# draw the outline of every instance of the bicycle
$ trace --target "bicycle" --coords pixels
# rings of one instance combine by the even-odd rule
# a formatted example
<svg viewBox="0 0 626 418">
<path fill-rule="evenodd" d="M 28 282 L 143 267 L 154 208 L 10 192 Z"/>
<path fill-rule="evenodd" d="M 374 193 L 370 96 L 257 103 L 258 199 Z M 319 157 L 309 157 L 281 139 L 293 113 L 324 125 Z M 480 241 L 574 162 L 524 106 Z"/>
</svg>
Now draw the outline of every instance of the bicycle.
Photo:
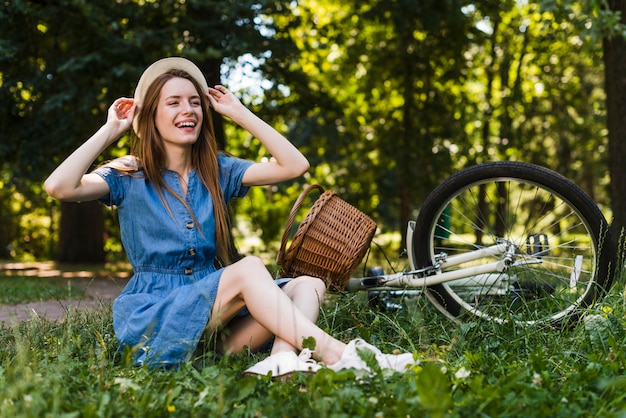
<svg viewBox="0 0 626 418">
<path fill-rule="evenodd" d="M 386 274 L 373 268 L 366 277 L 349 278 L 345 290 L 349 292 L 368 291 L 371 297 L 404 296 L 423 293 L 438 310 L 453 320 L 459 320 L 467 314 L 500 323 L 532 324 L 569 322 L 579 317 L 584 310 L 608 291 L 615 273 L 616 252 L 607 221 L 594 201 L 578 186 L 563 176 L 549 169 L 528 163 L 504 161 L 481 164 L 461 170 L 444 181 L 427 197 L 415 221 L 410 221 L 407 227 L 406 249 L 409 267 L 402 272 Z"/>
</svg>

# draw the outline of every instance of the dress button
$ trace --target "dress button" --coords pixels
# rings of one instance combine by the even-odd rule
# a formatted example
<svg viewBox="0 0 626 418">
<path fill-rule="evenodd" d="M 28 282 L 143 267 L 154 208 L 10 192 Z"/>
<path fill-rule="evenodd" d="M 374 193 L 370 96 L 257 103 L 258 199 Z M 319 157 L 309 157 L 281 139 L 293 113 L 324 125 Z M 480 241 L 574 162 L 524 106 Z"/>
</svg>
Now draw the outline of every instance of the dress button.
<svg viewBox="0 0 626 418">
<path fill-rule="evenodd" d="M 196 250 L 192 248 L 193 249 L 189 249 L 188 252 L 189 255 L 194 256 L 196 255 Z"/>
<path fill-rule="evenodd" d="M 193 229 L 194 225 L 193 222 L 190 221 L 186 223 L 186 228 L 189 229 Z"/>
<path fill-rule="evenodd" d="M 193 272 L 191 268 L 185 268 L 184 273 L 184 274 L 189 275 L 193 273 L 191 272 Z"/>
</svg>

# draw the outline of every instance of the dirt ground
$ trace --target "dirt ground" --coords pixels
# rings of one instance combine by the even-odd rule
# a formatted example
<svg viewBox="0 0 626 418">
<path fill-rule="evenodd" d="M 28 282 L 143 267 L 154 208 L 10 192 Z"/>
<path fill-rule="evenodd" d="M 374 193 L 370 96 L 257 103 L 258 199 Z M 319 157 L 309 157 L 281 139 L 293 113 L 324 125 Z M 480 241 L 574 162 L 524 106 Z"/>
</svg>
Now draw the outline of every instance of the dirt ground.
<svg viewBox="0 0 626 418">
<path fill-rule="evenodd" d="M 83 289 L 85 293 L 79 299 L 65 300 L 54 300 L 13 305 L 0 305 L 0 324 L 8 325 L 38 317 L 54 320 L 61 320 L 65 317 L 68 310 L 77 309 L 92 309 L 100 307 L 104 304 L 110 305 L 119 294 L 129 280 L 130 273 L 103 273 L 91 271 L 61 271 L 51 264 L 41 263 L 0 263 L 0 271 L 6 274 L 20 276 L 55 277 L 64 277 L 72 281 L 72 286 Z"/>
</svg>

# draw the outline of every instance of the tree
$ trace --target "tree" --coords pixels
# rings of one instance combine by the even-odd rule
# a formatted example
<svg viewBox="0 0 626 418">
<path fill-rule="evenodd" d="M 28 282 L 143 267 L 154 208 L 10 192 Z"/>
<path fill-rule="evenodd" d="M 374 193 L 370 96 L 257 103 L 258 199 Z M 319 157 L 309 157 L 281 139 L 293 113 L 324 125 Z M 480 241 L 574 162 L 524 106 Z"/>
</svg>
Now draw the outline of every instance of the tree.
<svg viewBox="0 0 626 418">
<path fill-rule="evenodd" d="M 480 87 L 475 89 L 478 94 L 471 95 L 470 103 L 478 109 L 476 129 L 469 128 L 468 132 L 476 149 L 482 149 L 479 159 L 518 159 L 547 166 L 577 182 L 593 197 L 606 202 L 606 193 L 601 186 L 605 180 L 606 154 L 606 138 L 602 133 L 605 122 L 605 114 L 602 109 L 604 98 L 602 86 L 602 69 L 595 64 L 601 59 L 599 51 L 582 41 L 580 28 L 568 22 L 550 24 L 553 13 L 539 11 L 538 4 L 521 5 L 511 1 L 506 7 L 503 1 L 498 8 L 486 8 L 477 13 L 478 20 L 486 32 L 488 41 L 474 53 L 472 60 L 477 63 L 484 62 L 483 66 L 475 65 L 470 80 Z"/>
<path fill-rule="evenodd" d="M 619 34 L 607 34 L 603 40 L 607 119 L 609 143 L 609 170 L 611 177 L 611 203 L 614 216 L 612 226 L 615 238 L 620 237 L 626 227 L 626 174 L 624 169 L 626 165 L 626 128 L 623 122 L 626 118 L 626 80 L 623 76 L 626 72 L 626 31 Z M 619 24 L 621 28 L 626 27 L 626 2 L 618 0 L 608 0 L 610 10 L 619 18 Z"/>
<path fill-rule="evenodd" d="M 623 167 L 626 161 L 626 130 L 622 124 L 626 113 L 626 81 L 623 76 L 626 71 L 626 4 L 620 0 L 579 2 L 571 1 L 558 2 L 554 0 L 540 0 L 542 10 L 553 12 L 553 21 L 558 23 L 567 21 L 581 29 L 582 39 L 588 44 L 595 46 L 601 40 L 604 69 L 604 88 L 606 96 L 606 127 L 608 131 L 608 162 L 610 202 L 613 218 L 611 227 L 614 233 L 614 239 L 619 239 L 626 226 L 626 174 Z"/>
<path fill-rule="evenodd" d="M 619 191 L 623 151 L 617 112 L 623 107 L 619 86 L 612 87 L 607 103 L 610 130 L 607 143 L 599 45 L 604 37 L 605 60 L 614 68 L 621 62 L 620 15 L 603 8 L 604 2 L 508 1 L 363 1 L 333 2 L 326 0 L 232 2 L 227 0 L 194 2 L 121 0 L 116 2 L 65 0 L 55 3 L 18 0 L 4 3 L 0 14 L 3 36 L 0 51 L 0 101 L 6 107 L 0 114 L 0 160 L 2 188 L 43 202 L 42 189 L 33 186 L 104 121 L 106 109 L 115 98 L 129 94 L 146 64 L 166 55 L 185 55 L 198 62 L 212 84 L 218 82 L 230 64 L 249 60 L 261 88 L 258 96 L 239 92 L 247 103 L 284 133 L 310 158 L 313 168 L 304 181 L 322 183 L 377 219 L 383 230 L 402 231 L 432 188 L 453 170 L 491 159 L 521 159 L 552 167 L 576 181 L 607 210 L 606 160 L 610 158 L 612 197 L 616 221 L 626 213 L 620 205 L 626 194 Z M 254 230 L 261 229 L 265 242 L 275 239 L 299 188 L 292 183 L 255 191 L 238 209 L 254 211 Z M 267 157 L 257 143 L 228 123 L 224 124 L 229 141 L 222 146 L 245 158 L 258 159 Z M 67 254 L 73 253 L 72 245 L 85 246 L 85 239 L 75 239 L 74 215 L 61 237 L 69 237 Z M 128 152 L 125 138 L 103 159 Z M 2 207 L 2 219 L 15 217 L 16 208 Z M 619 84 L 618 71 L 607 68 L 606 77 Z M 94 255 L 102 232 L 93 227 Z M 608 4 L 617 11 L 622 3 L 615 1 Z M 99 225 L 101 221 L 87 214 L 86 219 Z M 16 227 L 2 230 L 14 235 Z"/>
<path fill-rule="evenodd" d="M 299 133 L 313 146 L 309 151 L 314 158 L 315 176 L 379 220 L 384 229 L 403 231 L 407 221 L 415 216 L 421 202 L 435 185 L 452 171 L 470 164 L 497 159 L 519 159 L 551 167 L 577 182 L 602 202 L 606 154 L 606 138 L 600 134 L 604 125 L 602 108 L 601 71 L 594 63 L 599 57 L 598 53 L 581 41 L 581 28 L 566 21 L 554 27 L 545 26 L 551 16 L 539 10 L 536 4 L 511 1 L 447 2 L 337 2 L 299 1 L 292 18 L 281 21 L 283 36 L 290 36 L 301 52 L 289 66 L 298 73 L 289 84 L 292 102 L 309 105 L 298 109 Z"/>
<path fill-rule="evenodd" d="M 300 1 L 294 8 L 294 18 L 280 22 L 282 36 L 289 36 L 300 49 L 300 55 L 289 66 L 299 75 L 289 84 L 291 96 L 299 96 L 297 103 L 309 103 L 308 108 L 300 109 L 298 133 L 306 138 L 315 169 L 313 176 L 334 189 L 364 211 L 374 214 L 385 230 L 402 230 L 430 190 L 451 171 L 450 142 L 463 142 L 463 123 L 457 110 L 464 99 L 459 87 L 464 79 L 465 63 L 463 53 L 468 44 L 468 34 L 473 32 L 470 19 L 462 13 L 463 1 L 342 2 L 317 1 Z"/>
</svg>

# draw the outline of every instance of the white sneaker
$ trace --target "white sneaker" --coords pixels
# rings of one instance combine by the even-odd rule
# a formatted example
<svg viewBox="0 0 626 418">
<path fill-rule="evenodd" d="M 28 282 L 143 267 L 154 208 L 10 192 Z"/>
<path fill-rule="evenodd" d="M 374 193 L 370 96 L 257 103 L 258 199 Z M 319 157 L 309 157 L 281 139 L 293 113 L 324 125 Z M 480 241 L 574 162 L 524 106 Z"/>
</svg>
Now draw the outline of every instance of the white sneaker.
<svg viewBox="0 0 626 418">
<path fill-rule="evenodd" d="M 411 353 L 405 353 L 396 355 L 390 354 L 384 354 L 377 348 L 361 339 L 356 339 L 349 342 L 342 355 L 341 359 L 337 362 L 327 366 L 330 370 L 338 371 L 344 369 L 356 369 L 371 372 L 365 361 L 361 357 L 359 352 L 367 350 L 373 352 L 376 360 L 382 369 L 388 369 L 399 372 L 405 372 L 408 367 L 417 364 Z"/>
<path fill-rule="evenodd" d="M 272 355 L 261 361 L 244 371 L 244 376 L 257 375 L 268 375 L 271 373 L 271 377 L 278 377 L 283 376 L 297 372 L 301 372 L 309 374 L 313 374 L 322 367 L 311 358 L 311 351 L 308 349 L 303 349 L 299 355 L 293 352 L 285 352 Z"/>
</svg>

